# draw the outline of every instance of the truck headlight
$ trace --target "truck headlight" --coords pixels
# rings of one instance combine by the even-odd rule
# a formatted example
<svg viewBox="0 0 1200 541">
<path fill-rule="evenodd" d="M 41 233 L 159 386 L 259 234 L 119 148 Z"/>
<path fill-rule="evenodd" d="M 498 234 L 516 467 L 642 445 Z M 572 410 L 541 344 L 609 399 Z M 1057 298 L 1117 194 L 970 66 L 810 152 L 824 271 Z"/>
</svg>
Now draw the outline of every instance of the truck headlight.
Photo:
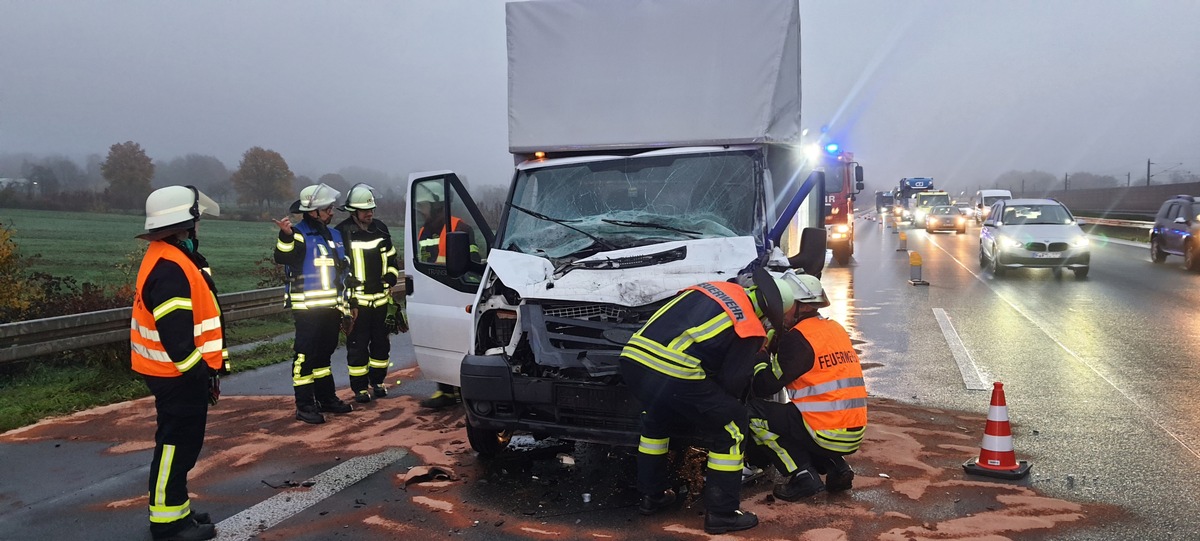
<svg viewBox="0 0 1200 541">
<path fill-rule="evenodd" d="M 834 231 L 837 233 L 848 233 L 849 231 L 849 226 L 845 224 L 840 224 L 836 226 L 835 225 Z"/>
</svg>

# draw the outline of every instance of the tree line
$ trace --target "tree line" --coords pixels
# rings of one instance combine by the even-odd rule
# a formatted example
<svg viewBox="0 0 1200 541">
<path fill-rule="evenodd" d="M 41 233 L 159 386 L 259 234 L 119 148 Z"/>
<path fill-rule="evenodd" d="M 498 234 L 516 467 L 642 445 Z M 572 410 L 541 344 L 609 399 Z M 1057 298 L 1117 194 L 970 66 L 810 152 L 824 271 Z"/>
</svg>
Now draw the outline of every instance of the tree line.
<svg viewBox="0 0 1200 541">
<path fill-rule="evenodd" d="M 111 145 L 105 158 L 94 154 L 88 157 L 83 168 L 67 156 L 57 155 L 40 157 L 29 154 L 0 154 L 0 178 L 19 179 L 0 186 L 0 205 L 12 207 L 104 211 L 115 209 L 140 211 L 148 194 L 156 188 L 169 185 L 193 185 L 224 205 L 235 202 L 242 215 L 257 215 L 288 207 L 303 187 L 320 182 L 327 184 L 345 194 L 355 183 L 364 182 L 376 188 L 381 210 L 403 212 L 403 189 L 393 189 L 399 183 L 385 173 L 362 167 L 347 167 L 335 173 L 326 173 L 315 179 L 294 173 L 282 155 L 275 151 L 256 146 L 243 153 L 237 168 L 231 171 L 216 157 L 198 154 L 190 154 L 165 161 L 152 160 L 138 142 L 127 141 Z"/>
</svg>

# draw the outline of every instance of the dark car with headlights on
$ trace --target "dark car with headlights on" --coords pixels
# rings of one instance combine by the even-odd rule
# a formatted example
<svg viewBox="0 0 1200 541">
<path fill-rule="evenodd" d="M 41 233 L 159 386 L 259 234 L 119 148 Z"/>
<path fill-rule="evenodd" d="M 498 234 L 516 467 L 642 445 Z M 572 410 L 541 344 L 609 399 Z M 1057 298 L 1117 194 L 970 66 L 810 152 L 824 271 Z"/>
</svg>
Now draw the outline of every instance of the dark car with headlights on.
<svg viewBox="0 0 1200 541">
<path fill-rule="evenodd" d="M 930 208 L 925 220 L 925 228 L 928 233 L 933 233 L 939 231 L 953 231 L 959 234 L 965 233 L 967 225 L 967 218 L 958 207 L 949 205 L 938 205 Z"/>
<path fill-rule="evenodd" d="M 1090 268 L 1090 251 L 1089 240 L 1067 208 L 1057 201 L 1050 199 L 1011 199 L 997 202 L 991 207 L 980 233 L 979 267 L 990 270 L 994 277 L 1000 277 L 1010 270 L 1024 268 L 1051 268 L 1057 277 L 1065 269 L 1071 269 L 1078 279 L 1086 278 Z"/>
</svg>

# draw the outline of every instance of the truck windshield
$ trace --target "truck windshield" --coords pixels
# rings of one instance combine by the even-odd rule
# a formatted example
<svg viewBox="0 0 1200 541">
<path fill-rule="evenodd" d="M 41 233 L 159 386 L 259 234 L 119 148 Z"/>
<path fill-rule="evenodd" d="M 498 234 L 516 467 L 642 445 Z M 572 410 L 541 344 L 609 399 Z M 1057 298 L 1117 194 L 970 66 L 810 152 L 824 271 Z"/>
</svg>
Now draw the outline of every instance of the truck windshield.
<svg viewBox="0 0 1200 541">
<path fill-rule="evenodd" d="M 510 212 L 497 240 L 501 249 L 546 256 L 554 260 L 574 256 L 585 256 L 598 251 L 634 247 L 668 241 L 753 235 L 761 186 L 753 151 L 738 152 L 716 152 L 663 156 L 640 156 L 523 170 L 517 175 L 510 205 L 521 208 L 521 212 Z"/>
</svg>

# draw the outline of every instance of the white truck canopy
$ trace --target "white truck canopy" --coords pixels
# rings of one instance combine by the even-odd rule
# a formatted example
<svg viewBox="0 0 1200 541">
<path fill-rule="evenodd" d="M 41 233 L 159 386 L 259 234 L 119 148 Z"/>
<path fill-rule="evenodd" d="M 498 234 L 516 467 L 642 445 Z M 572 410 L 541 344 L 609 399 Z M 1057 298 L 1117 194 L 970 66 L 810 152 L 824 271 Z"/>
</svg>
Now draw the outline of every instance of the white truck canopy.
<svg viewBox="0 0 1200 541">
<path fill-rule="evenodd" d="M 759 143 L 794 143 L 799 141 L 801 96 L 799 16 L 797 0 L 535 0 L 506 3 L 509 87 L 509 148 L 515 154 L 544 151 L 639 148 Z"/>
</svg>

